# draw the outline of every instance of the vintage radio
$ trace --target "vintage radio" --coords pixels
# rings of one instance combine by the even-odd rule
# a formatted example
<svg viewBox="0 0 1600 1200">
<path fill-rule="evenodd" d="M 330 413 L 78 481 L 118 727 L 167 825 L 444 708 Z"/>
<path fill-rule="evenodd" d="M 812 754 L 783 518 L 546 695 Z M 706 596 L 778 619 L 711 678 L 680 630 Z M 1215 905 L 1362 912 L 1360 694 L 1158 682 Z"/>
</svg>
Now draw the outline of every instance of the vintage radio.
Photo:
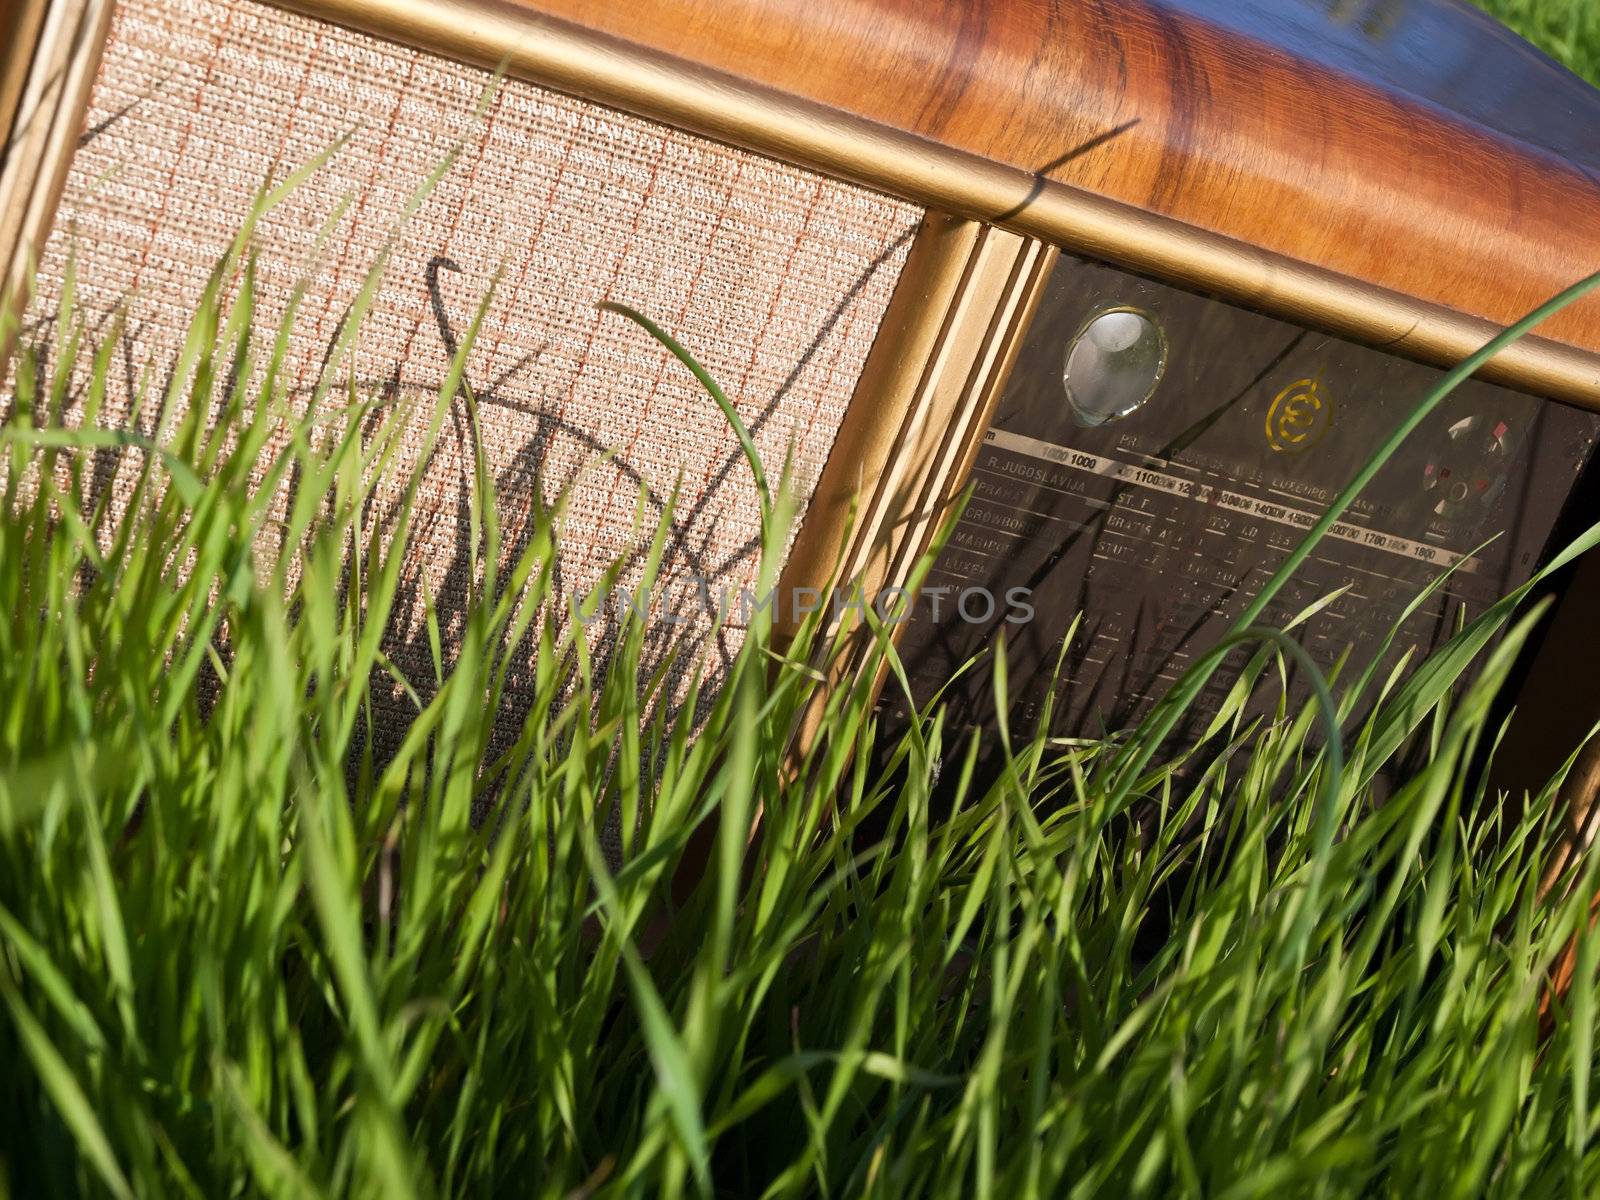
<svg viewBox="0 0 1600 1200">
<path fill-rule="evenodd" d="M 969 480 L 974 495 L 932 580 L 958 609 L 976 584 L 993 597 L 1025 588 L 1033 619 L 1010 636 L 1020 707 L 1036 711 L 1069 616 L 1085 613 L 1066 673 L 1062 731 L 1092 732 L 1128 721 L 1238 608 L 1429 382 L 1551 295 L 1600 267 L 1600 94 L 1455 0 L 871 0 L 803 5 L 770 0 L 12 0 L 6 11 L 0 120 L 11 129 L 0 184 L 0 248 L 20 297 L 37 256 L 40 282 L 22 336 L 42 337 L 73 254 L 79 303 L 102 312 L 127 304 L 127 361 L 162 363 L 255 188 L 345 137 L 342 147 L 258 232 L 267 308 L 311 266 L 294 368 L 306 381 L 416 184 L 455 147 L 452 166 L 400 232 L 359 360 L 368 382 L 402 391 L 437 387 L 460 330 L 498 270 L 501 282 L 470 367 L 500 492 L 512 506 L 539 485 L 574 484 L 575 579 L 628 548 L 636 489 L 689 481 L 666 564 L 669 577 L 748 581 L 757 548 L 757 505 L 732 432 L 660 350 L 594 305 L 626 300 L 680 335 L 721 379 L 771 461 L 793 446 L 805 514 L 786 560 L 783 593 L 825 582 L 843 543 L 846 575 L 873 591 L 900 584 Z M 1347 588 L 1304 632 L 1323 661 L 1384 631 L 1421 584 L 1457 568 L 1409 626 L 1425 648 L 1453 617 L 1529 578 L 1577 495 L 1600 428 L 1600 297 L 1590 297 L 1498 355 L 1392 461 L 1275 611 Z M 1550 715 L 1511 749 L 1529 773 L 1551 769 L 1600 711 L 1600 672 L 1565 670 L 1531 666 L 1528 695 Z M 1003 627 L 1003 604 L 908 624 L 901 644 L 917 679 L 929 684 Z M 460 444 L 435 461 L 419 569 L 448 600 L 468 462 Z M 1573 605 L 1556 622 L 1564 657 L 1595 654 L 1595 641 Z M 962 721 L 993 720 L 980 685 L 954 699 Z M 738 621 L 696 634 L 735 645 Z"/>
</svg>

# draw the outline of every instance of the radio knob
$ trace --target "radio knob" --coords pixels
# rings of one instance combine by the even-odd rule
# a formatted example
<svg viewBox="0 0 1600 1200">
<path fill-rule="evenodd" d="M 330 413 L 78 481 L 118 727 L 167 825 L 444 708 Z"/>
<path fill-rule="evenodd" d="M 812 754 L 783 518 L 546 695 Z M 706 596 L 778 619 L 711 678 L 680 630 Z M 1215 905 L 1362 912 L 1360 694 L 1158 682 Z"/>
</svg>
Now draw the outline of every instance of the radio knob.
<svg viewBox="0 0 1600 1200">
<path fill-rule="evenodd" d="M 1424 466 L 1424 488 L 1436 517 L 1452 522 L 1481 516 L 1501 494 L 1507 481 L 1505 473 L 1510 452 L 1511 430 L 1508 422 L 1477 414 L 1460 419 L 1449 427 L 1446 439 Z"/>
</svg>

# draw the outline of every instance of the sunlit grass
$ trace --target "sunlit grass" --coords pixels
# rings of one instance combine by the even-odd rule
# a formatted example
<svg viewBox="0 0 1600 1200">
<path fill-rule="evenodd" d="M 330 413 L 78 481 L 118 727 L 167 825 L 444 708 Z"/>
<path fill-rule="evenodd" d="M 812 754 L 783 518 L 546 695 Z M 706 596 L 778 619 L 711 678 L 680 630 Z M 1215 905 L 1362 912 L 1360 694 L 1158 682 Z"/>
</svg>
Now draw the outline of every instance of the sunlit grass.
<svg viewBox="0 0 1600 1200">
<path fill-rule="evenodd" d="M 1247 718 L 1248 692 L 1279 694 L 1293 646 L 1272 631 L 1202 743 L 1180 764 L 1156 755 L 1173 704 L 1118 740 L 1070 748 L 1013 728 L 999 779 L 972 787 L 973 750 L 930 709 L 871 771 L 876 731 L 866 681 L 819 698 L 822 629 L 813 622 L 781 653 L 761 613 L 693 735 L 640 674 L 643 629 L 627 623 L 603 672 L 552 583 L 560 506 L 508 548 L 486 471 L 471 501 L 476 573 L 457 637 L 430 665 L 440 681 L 390 758 L 370 751 L 419 479 L 394 474 L 400 430 L 439 432 L 452 405 L 473 416 L 463 376 L 469 333 L 437 398 L 399 405 L 350 387 L 342 371 L 372 289 L 357 303 L 309 409 L 289 403 L 282 331 L 255 329 L 244 238 L 201 303 L 172 381 L 142 401 L 170 415 L 156 440 L 95 429 L 111 361 L 66 298 L 45 369 L 26 344 L 0 450 L 0 1184 L 13 1195 L 878 1195 L 1572 1195 L 1598 1189 L 1593 937 L 1586 918 L 1600 859 L 1573 862 L 1547 895 L 1540 880 L 1562 843 L 1552 797 L 1486 796 L 1480 754 L 1495 740 L 1490 704 L 1537 615 L 1508 600 L 1400 683 L 1350 660 L 1310 705 Z M 531 663 L 533 702 L 510 740 L 493 736 L 511 671 Z M 1380 808 L 1369 795 L 1373 774 L 1418 739 L 1431 753 Z M 782 543 L 787 489 L 768 480 L 768 551 Z M 1549 973 L 1577 937 L 1572 989 L 1552 999 Z M 401 500 L 381 524 L 366 501 L 382 479 Z M 114 501 L 96 469 L 120 464 L 134 486 Z M 827 710 L 798 762 L 795 735 L 815 702 Z M 1336 756 L 1313 732 L 1335 716 L 1345 728 Z M 935 776 L 958 793 L 953 813 L 933 801 Z M 621 854 L 601 850 L 602 828 L 623 828 Z"/>
</svg>

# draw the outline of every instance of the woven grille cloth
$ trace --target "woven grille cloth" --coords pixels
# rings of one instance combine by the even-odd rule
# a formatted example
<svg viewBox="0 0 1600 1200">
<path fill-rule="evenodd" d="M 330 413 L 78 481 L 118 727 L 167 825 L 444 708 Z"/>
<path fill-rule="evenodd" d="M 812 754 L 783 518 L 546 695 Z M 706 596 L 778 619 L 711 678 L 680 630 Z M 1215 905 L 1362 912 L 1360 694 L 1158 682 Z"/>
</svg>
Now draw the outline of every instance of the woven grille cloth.
<svg viewBox="0 0 1600 1200">
<path fill-rule="evenodd" d="M 349 133 L 349 143 L 260 228 L 259 322 L 269 330 L 309 266 L 311 282 L 289 358 L 297 388 L 309 391 L 342 317 L 413 192 L 456 145 L 460 156 L 401 233 L 355 363 L 365 387 L 431 397 L 447 370 L 449 343 L 465 329 L 497 271 L 501 280 L 466 373 L 482 400 L 487 455 L 513 535 L 538 474 L 547 499 L 575 480 L 562 567 L 572 588 L 634 544 L 639 483 L 660 502 L 681 476 L 682 500 L 666 573 L 712 577 L 735 589 L 754 580 L 757 501 L 734 435 L 692 378 L 637 327 L 594 306 L 605 298 L 635 305 L 678 335 L 719 379 L 751 428 L 774 479 L 791 445 L 802 496 L 817 479 L 900 270 L 918 210 L 846 185 L 518 82 L 492 88 L 490 75 L 243 0 L 131 0 L 120 6 L 54 232 L 44 250 L 32 319 L 41 331 L 56 308 L 69 248 L 76 245 L 79 304 L 95 312 L 130 303 L 125 360 L 160 368 L 174 355 L 207 275 L 266 177 L 280 178 Z M 416 579 L 448 622 L 464 597 L 464 495 L 473 467 L 463 421 L 453 422 L 429 471 L 415 542 Z M 399 635 L 398 664 L 417 683 L 428 678 L 418 601 Z M 128 420 L 128 386 L 107 401 L 107 424 Z M 317 236 L 344 200 L 350 206 L 320 251 Z M 417 405 L 414 450 L 429 416 Z M 671 635 L 704 634 L 703 621 Z"/>
</svg>

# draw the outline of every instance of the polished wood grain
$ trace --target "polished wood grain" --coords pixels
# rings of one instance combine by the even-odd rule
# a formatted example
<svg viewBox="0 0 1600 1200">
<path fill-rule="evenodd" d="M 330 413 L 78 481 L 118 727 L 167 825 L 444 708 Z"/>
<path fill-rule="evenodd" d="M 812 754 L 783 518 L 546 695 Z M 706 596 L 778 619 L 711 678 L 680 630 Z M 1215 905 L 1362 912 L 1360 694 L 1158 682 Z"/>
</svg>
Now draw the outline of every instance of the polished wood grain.
<svg viewBox="0 0 1600 1200">
<path fill-rule="evenodd" d="M 1495 322 L 1506 323 L 1600 266 L 1600 95 L 1490 20 L 1452 0 L 707 0 L 516 0 L 517 5 L 834 108 L 1367 283 Z M 1600 297 L 1547 323 L 1546 336 L 1586 350 L 1600 351 Z"/>
<path fill-rule="evenodd" d="M 0 170 L 4 169 L 13 141 L 13 122 L 45 13 L 44 0 L 0 0 Z"/>
</svg>

